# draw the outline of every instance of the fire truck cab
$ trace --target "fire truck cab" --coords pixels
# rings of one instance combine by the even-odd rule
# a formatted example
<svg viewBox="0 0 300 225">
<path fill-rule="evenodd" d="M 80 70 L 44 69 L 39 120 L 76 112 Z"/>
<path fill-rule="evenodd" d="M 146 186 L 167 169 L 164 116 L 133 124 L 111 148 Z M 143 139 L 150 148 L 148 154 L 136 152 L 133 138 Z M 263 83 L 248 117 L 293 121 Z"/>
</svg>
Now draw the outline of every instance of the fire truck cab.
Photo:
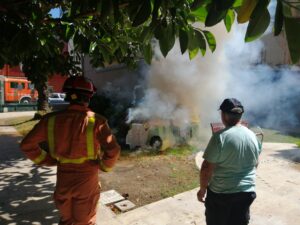
<svg viewBox="0 0 300 225">
<path fill-rule="evenodd" d="M 27 104 L 31 102 L 35 102 L 37 100 L 37 96 L 38 96 L 37 92 L 34 88 L 34 85 L 24 77 L 16 78 L 12 78 L 8 77 L 0 76 L 0 95 L 2 99 L 5 103 L 20 103 Z"/>
</svg>

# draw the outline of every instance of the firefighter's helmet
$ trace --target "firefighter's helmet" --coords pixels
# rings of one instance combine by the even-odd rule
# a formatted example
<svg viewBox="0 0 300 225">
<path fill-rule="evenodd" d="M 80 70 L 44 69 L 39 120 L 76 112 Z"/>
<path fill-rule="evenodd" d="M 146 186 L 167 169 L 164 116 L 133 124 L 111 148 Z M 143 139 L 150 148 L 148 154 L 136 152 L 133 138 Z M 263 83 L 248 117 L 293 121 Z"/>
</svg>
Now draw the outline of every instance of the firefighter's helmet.
<svg viewBox="0 0 300 225">
<path fill-rule="evenodd" d="M 71 76 L 73 77 L 69 77 L 65 82 L 63 86 L 63 90 L 61 91 L 68 93 L 78 93 L 87 96 L 91 98 L 95 93 L 97 89 L 96 88 L 92 82 L 92 81 L 82 76 Z"/>
</svg>

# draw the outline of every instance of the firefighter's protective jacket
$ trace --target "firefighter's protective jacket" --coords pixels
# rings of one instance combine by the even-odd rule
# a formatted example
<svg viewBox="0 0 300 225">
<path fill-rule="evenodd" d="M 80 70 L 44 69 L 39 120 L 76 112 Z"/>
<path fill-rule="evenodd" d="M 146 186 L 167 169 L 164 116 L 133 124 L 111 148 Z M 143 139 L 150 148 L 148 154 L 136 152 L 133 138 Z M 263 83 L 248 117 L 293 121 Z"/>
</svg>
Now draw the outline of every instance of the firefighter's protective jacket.
<svg viewBox="0 0 300 225">
<path fill-rule="evenodd" d="M 80 105 L 70 105 L 67 110 L 51 113 L 44 116 L 41 120 L 26 136 L 21 143 L 21 149 L 29 159 L 31 159 L 35 164 L 49 166 L 58 164 L 82 164 L 91 160 L 99 160 L 100 169 L 104 171 L 109 171 L 114 165 L 120 153 L 120 148 L 112 134 L 105 118 L 93 112 L 89 109 Z"/>
</svg>

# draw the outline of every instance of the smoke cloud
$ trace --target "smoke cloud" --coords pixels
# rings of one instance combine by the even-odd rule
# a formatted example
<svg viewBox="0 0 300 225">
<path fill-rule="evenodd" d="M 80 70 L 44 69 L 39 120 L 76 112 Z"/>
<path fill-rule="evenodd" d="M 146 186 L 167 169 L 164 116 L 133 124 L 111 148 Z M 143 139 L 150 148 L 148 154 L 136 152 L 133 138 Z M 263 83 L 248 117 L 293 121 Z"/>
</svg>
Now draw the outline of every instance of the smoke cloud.
<svg viewBox="0 0 300 225">
<path fill-rule="evenodd" d="M 147 81 L 147 87 L 144 98 L 137 107 L 130 111 L 129 120 L 154 118 L 171 119 L 187 123 L 198 117 L 204 131 L 210 134 L 209 126 L 210 122 L 220 122 L 220 117 L 218 110 L 219 106 L 224 99 L 234 97 L 240 100 L 245 108 L 244 119 L 249 121 L 253 125 L 259 125 L 263 127 L 278 128 L 285 127 L 300 127 L 298 99 L 300 95 L 299 87 L 300 79 L 300 73 L 298 67 L 287 67 L 274 69 L 267 65 L 261 63 L 261 55 L 263 44 L 260 40 L 250 43 L 244 43 L 245 26 L 234 25 L 231 32 L 227 33 L 222 23 L 211 29 L 217 40 L 217 49 L 213 54 L 208 51 L 204 57 L 199 55 L 191 61 L 187 54 L 181 55 L 178 41 L 166 58 L 162 57 L 157 46 L 155 48 L 156 57 L 153 61 L 146 77 Z"/>
</svg>

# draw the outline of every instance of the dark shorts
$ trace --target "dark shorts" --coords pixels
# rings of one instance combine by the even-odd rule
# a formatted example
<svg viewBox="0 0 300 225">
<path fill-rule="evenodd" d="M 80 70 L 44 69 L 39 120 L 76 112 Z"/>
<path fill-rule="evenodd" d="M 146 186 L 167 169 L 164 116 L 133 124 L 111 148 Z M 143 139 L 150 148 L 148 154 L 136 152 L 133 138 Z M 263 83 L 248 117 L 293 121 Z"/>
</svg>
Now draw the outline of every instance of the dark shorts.
<svg viewBox="0 0 300 225">
<path fill-rule="evenodd" d="M 215 193 L 208 189 L 206 198 L 205 203 L 206 211 L 205 209 L 206 221 L 207 225 L 248 225 L 250 218 L 250 206 L 256 197 L 256 192 L 243 192 L 228 194 L 223 194 Z"/>
</svg>

